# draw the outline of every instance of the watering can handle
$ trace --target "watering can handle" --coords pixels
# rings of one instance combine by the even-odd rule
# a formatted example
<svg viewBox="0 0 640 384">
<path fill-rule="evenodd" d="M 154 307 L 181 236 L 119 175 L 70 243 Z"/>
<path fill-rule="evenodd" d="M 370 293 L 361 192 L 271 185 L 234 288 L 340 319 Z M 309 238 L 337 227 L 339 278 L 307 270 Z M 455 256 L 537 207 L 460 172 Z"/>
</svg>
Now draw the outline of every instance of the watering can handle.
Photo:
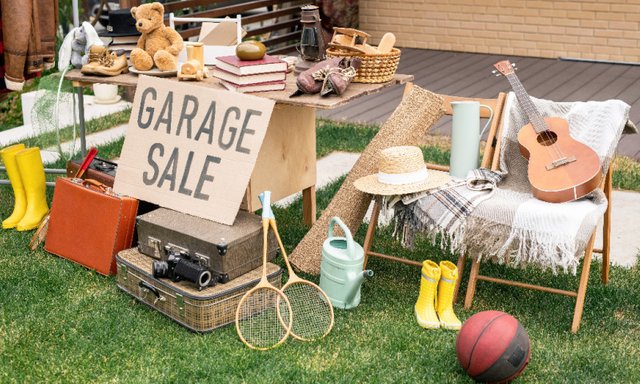
<svg viewBox="0 0 640 384">
<path fill-rule="evenodd" d="M 271 191 L 264 191 L 259 194 L 259 199 L 262 205 L 262 218 L 265 219 L 270 219 L 275 218 L 273 213 L 271 207 L 270 203 Z"/>
<path fill-rule="evenodd" d="M 343 231 L 345 235 L 347 242 L 347 253 L 350 255 L 354 255 L 355 250 L 354 241 L 350 231 L 340 218 L 335 215 L 330 221 L 328 231 L 328 238 L 334 238 L 333 231 L 334 224 L 338 224 Z"/>
</svg>

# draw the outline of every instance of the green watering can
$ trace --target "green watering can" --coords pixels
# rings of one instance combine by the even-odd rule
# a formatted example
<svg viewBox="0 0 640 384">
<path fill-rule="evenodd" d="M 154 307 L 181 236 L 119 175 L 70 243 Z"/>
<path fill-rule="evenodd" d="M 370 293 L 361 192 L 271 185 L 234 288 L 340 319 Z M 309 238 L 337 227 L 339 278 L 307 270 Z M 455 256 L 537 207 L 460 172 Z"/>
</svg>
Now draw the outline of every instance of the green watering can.
<svg viewBox="0 0 640 384">
<path fill-rule="evenodd" d="M 347 309 L 355 308 L 360 302 L 360 287 L 365 278 L 373 276 L 373 270 L 363 270 L 364 258 L 364 249 L 354 241 L 348 227 L 337 217 L 333 217 L 329 223 L 328 238 L 324 241 L 322 251 L 320 286 L 329 298 L 334 308 Z M 334 237 L 333 228 L 336 223 L 340 226 L 346 237 Z"/>
</svg>

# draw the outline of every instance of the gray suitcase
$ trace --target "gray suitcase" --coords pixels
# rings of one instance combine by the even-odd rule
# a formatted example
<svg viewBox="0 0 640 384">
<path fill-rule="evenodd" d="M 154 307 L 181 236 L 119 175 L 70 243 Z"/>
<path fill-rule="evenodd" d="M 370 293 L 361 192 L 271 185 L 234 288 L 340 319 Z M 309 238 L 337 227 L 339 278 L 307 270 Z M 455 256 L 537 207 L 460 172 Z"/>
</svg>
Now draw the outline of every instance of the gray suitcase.
<svg viewBox="0 0 640 384">
<path fill-rule="evenodd" d="M 138 248 L 140 252 L 154 258 L 166 261 L 170 254 L 185 256 L 211 271 L 214 283 L 218 282 L 225 283 L 261 266 L 262 264 L 263 239 L 261 218 L 253 213 L 239 211 L 233 226 L 229 226 L 164 208 L 160 208 L 137 217 Z M 277 245 L 274 235 L 270 232 L 267 259 L 272 260 L 277 252 Z"/>
</svg>

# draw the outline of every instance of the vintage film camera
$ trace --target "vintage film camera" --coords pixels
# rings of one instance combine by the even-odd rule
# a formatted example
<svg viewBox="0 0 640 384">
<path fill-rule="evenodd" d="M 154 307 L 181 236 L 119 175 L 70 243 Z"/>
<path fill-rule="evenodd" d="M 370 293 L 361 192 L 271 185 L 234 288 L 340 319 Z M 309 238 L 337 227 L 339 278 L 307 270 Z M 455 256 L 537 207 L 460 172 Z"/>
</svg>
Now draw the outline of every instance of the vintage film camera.
<svg viewBox="0 0 640 384">
<path fill-rule="evenodd" d="M 165 247 L 166 255 L 166 260 L 158 261 L 153 261 L 152 266 L 152 271 L 154 278 L 168 278 L 175 282 L 185 280 L 194 283 L 197 288 L 201 290 L 209 286 L 214 286 L 219 282 L 226 282 L 223 276 L 213 274 L 208 270 L 206 266 L 201 265 L 201 261 L 196 259 L 194 260 L 186 251 L 167 246 Z"/>
</svg>

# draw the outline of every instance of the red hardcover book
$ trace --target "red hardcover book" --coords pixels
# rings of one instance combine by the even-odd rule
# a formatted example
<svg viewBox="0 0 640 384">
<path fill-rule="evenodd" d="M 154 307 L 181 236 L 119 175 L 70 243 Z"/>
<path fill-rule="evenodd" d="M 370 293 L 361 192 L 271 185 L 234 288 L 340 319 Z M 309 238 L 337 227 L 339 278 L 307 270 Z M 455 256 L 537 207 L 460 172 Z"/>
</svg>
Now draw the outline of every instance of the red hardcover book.
<svg viewBox="0 0 640 384">
<path fill-rule="evenodd" d="M 286 72 L 287 68 L 287 63 L 273 56 L 266 55 L 260 60 L 247 61 L 238 59 L 234 54 L 230 56 L 220 56 L 216 58 L 216 67 L 228 72 L 238 75 L 249 75 L 265 73 L 280 72 Z"/>
<path fill-rule="evenodd" d="M 244 93 L 250 92 L 254 92 L 277 91 L 284 90 L 286 85 L 284 81 L 280 81 L 261 83 L 255 84 L 239 85 L 235 84 L 222 80 L 221 81 L 222 85 L 228 89 L 234 91 Z"/>
</svg>

